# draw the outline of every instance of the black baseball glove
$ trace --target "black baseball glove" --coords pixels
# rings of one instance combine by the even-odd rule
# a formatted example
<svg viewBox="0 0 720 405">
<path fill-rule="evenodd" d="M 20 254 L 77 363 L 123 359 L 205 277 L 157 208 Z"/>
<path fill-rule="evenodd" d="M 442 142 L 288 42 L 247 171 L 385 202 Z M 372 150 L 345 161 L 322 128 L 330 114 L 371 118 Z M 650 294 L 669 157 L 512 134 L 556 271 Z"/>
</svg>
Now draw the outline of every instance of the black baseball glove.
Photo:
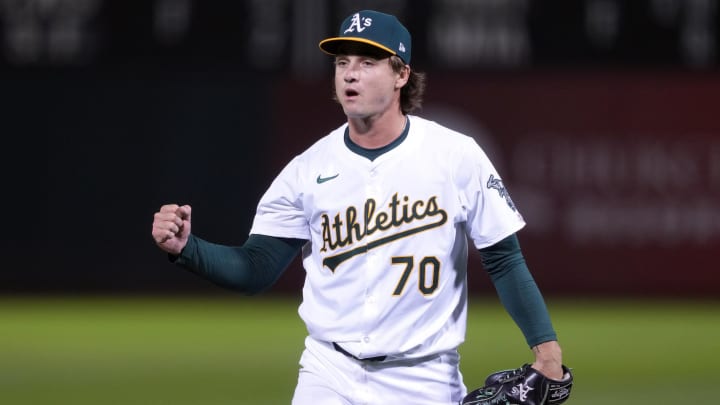
<svg viewBox="0 0 720 405">
<path fill-rule="evenodd" d="M 462 401 L 460 405 L 543 405 L 560 404 L 566 401 L 570 394 L 573 383 L 573 375 L 567 367 L 563 366 L 564 379 L 560 381 L 548 378 L 533 368 L 528 363 L 517 369 L 499 371 L 488 376 L 483 387 L 470 392 Z"/>
</svg>

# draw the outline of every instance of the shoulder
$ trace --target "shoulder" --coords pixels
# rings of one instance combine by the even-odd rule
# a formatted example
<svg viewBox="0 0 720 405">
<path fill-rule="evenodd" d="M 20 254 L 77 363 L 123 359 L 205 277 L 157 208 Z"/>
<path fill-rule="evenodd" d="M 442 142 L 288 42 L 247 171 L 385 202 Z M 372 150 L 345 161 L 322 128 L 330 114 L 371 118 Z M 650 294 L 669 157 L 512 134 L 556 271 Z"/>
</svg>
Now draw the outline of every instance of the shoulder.
<svg viewBox="0 0 720 405">
<path fill-rule="evenodd" d="M 434 157 L 436 164 L 444 166 L 450 171 L 452 180 L 460 188 L 466 187 L 481 178 L 486 178 L 491 174 L 497 173 L 490 159 L 476 139 L 472 137 L 430 120 L 413 116 L 412 125 L 416 124 L 417 129 L 421 133 L 423 148 Z"/>
<path fill-rule="evenodd" d="M 311 145 L 288 161 L 277 176 L 273 182 L 273 187 L 277 189 L 292 189 L 299 193 L 306 189 L 309 181 L 314 181 L 318 173 L 328 171 L 324 170 L 328 165 L 332 165 L 338 155 L 340 155 L 336 149 L 343 144 L 342 135 L 347 124 L 345 124 L 318 139 Z"/>
<path fill-rule="evenodd" d="M 410 116 L 411 121 L 411 131 L 417 131 L 424 140 L 425 144 L 438 151 L 445 151 L 452 153 L 456 156 L 466 155 L 467 154 L 474 155 L 478 153 L 482 153 L 481 147 L 474 138 L 450 128 L 437 122 L 417 116 Z"/>
<path fill-rule="evenodd" d="M 316 161 L 320 158 L 326 158 L 338 155 L 337 149 L 343 147 L 344 143 L 343 138 L 344 133 L 347 123 L 345 123 L 318 139 L 301 153 L 297 155 L 291 160 L 290 164 L 303 166 Z"/>
<path fill-rule="evenodd" d="M 303 152 L 302 151 L 301 156 L 306 155 L 315 155 L 319 153 L 325 153 L 334 148 L 341 147 L 344 143 L 343 138 L 345 130 L 348 127 L 346 122 L 317 140 Z"/>
</svg>

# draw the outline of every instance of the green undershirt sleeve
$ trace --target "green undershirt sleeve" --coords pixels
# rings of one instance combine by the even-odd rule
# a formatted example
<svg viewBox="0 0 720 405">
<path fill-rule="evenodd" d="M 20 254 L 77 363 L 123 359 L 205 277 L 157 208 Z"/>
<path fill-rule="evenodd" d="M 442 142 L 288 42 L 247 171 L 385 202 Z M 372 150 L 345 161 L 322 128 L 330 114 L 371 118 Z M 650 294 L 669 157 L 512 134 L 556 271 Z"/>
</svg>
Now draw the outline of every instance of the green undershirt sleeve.
<svg viewBox="0 0 720 405">
<path fill-rule="evenodd" d="M 191 234 L 187 244 L 179 256 L 170 255 L 170 260 L 182 267 L 220 286 L 249 295 L 258 293 L 266 289 L 275 283 L 298 253 L 306 241 L 301 239 L 281 238 L 255 234 L 250 235 L 247 241 L 241 246 L 230 246 L 211 243 Z"/>
<path fill-rule="evenodd" d="M 489 274 L 503 306 L 521 330 L 529 346 L 533 347 L 547 341 L 557 340 L 557 336 L 553 328 L 548 311 L 543 298 L 527 266 L 519 245 L 518 237 L 514 234 L 491 246 L 479 250 L 483 266 Z"/>
</svg>

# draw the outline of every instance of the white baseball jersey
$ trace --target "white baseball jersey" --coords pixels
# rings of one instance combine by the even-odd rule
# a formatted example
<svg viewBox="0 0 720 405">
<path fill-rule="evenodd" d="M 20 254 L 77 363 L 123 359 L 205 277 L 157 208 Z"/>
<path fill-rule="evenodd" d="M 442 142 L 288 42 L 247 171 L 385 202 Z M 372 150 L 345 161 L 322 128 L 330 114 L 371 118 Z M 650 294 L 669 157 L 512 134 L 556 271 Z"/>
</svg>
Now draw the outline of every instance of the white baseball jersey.
<svg viewBox="0 0 720 405">
<path fill-rule="evenodd" d="M 466 330 L 467 292 L 466 278 L 468 237 L 478 249 L 494 244 L 522 228 L 524 224 L 490 160 L 473 139 L 420 117 L 409 116 L 409 134 L 402 143 L 372 161 L 351 151 L 344 142 L 345 124 L 319 140 L 285 167 L 259 202 L 251 233 L 280 237 L 306 239 L 310 241 L 303 249 L 303 260 L 306 276 L 299 313 L 312 337 L 317 340 L 337 343 L 358 358 L 378 356 L 419 357 L 457 348 L 464 339 Z"/>
</svg>

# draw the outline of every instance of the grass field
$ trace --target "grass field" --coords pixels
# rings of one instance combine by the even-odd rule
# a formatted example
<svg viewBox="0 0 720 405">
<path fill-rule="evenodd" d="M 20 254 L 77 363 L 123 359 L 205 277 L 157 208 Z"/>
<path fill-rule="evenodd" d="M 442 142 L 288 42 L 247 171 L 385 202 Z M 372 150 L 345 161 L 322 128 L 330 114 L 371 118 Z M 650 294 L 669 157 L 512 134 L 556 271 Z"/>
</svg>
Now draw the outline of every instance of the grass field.
<svg viewBox="0 0 720 405">
<path fill-rule="evenodd" d="M 153 404 L 196 405 L 290 404 L 305 330 L 296 313 L 297 300 L 276 298 L 223 298 L 4 298 L 0 297 L 0 404 L 15 405 Z M 720 357 L 720 301 L 547 300 L 563 346 L 565 361 L 575 369 L 576 383 L 570 404 L 686 404 L 711 403 L 717 392 L 714 378 Z M 519 332 L 495 301 L 472 296 L 467 342 L 461 348 L 463 373 L 469 388 L 480 383 L 489 372 L 532 360 Z"/>
</svg>

